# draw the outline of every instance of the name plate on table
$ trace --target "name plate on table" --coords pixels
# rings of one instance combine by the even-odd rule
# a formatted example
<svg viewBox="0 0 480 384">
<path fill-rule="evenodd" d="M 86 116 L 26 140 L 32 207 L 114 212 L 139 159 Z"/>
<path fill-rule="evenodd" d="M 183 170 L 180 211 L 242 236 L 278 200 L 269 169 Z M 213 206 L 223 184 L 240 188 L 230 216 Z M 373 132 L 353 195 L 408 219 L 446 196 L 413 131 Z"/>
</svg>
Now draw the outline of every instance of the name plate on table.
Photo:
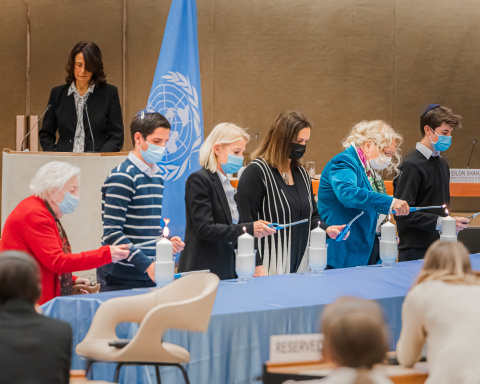
<svg viewBox="0 0 480 384">
<path fill-rule="evenodd" d="M 294 334 L 292 335 L 272 335 L 270 338 L 270 352 L 269 361 L 272 363 L 277 363 L 322 360 L 322 353 L 324 337 L 323 334 Z"/>
<path fill-rule="evenodd" d="M 450 183 L 480 183 L 480 169 L 450 169 Z"/>
</svg>

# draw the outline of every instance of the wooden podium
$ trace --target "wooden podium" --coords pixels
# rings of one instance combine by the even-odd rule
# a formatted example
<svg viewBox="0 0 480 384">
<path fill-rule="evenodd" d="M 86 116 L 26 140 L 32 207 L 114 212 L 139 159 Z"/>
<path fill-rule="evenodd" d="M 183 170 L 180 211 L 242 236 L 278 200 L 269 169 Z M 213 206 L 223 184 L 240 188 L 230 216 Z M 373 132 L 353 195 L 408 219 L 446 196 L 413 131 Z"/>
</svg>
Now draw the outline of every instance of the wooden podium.
<svg viewBox="0 0 480 384">
<path fill-rule="evenodd" d="M 61 220 L 67 234 L 74 253 L 97 248 L 101 245 L 101 237 L 103 232 L 101 214 L 101 188 L 110 171 L 124 160 L 129 153 L 81 153 L 83 154 L 52 152 L 18 152 L 5 149 L 3 153 L 2 198 L 1 222 L 2 226 L 10 213 L 20 201 L 31 195 L 29 187 L 29 182 L 40 167 L 45 164 L 52 161 L 65 161 L 76 165 L 81 169 L 80 180 L 80 201 L 78 206 L 72 214 L 64 215 Z"/>
</svg>

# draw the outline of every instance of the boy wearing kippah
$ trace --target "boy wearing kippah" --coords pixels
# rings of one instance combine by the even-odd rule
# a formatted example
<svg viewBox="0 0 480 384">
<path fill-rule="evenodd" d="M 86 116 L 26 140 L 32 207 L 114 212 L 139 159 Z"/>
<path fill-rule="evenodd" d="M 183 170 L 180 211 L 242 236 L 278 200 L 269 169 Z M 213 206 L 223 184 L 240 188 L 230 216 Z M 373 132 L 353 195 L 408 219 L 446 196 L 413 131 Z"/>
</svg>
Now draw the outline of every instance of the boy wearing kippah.
<svg viewBox="0 0 480 384">
<path fill-rule="evenodd" d="M 161 220 L 164 180 L 157 165 L 162 159 L 169 136 L 171 128 L 170 124 L 166 118 L 153 110 L 146 109 L 137 113 L 130 125 L 131 135 L 134 148 L 129 154 L 126 160 L 111 171 L 102 188 L 102 208 L 103 232 L 102 243 L 111 245 L 143 243 L 158 237 L 161 229 L 160 224 Z M 97 278 L 101 285 L 101 291 L 108 291 L 155 286 L 154 277 L 155 244 L 150 244 L 133 249 L 128 259 L 115 263 L 108 264 L 97 269 Z M 183 250 L 184 244 L 178 236 L 171 237 L 174 254 Z"/>
<path fill-rule="evenodd" d="M 461 116 L 455 115 L 451 109 L 437 104 L 431 104 L 424 111 L 420 118 L 421 141 L 416 144 L 416 149 L 407 155 L 399 167 L 400 175 L 393 180 L 394 194 L 395 198 L 406 200 L 410 207 L 439 206 L 450 203 L 449 183 L 450 179 L 450 171 L 447 161 L 441 156 L 441 152 L 448 149 L 452 141 L 452 130 L 461 127 Z M 400 216 L 396 218 L 399 240 L 399 261 L 406 261 L 423 259 L 427 249 L 433 242 L 439 239 L 439 232 L 442 228 L 442 220 L 447 215 L 443 208 L 434 209 L 412 212 L 407 216 Z M 457 232 L 467 227 L 468 218 L 460 217 L 455 217 Z"/>
</svg>

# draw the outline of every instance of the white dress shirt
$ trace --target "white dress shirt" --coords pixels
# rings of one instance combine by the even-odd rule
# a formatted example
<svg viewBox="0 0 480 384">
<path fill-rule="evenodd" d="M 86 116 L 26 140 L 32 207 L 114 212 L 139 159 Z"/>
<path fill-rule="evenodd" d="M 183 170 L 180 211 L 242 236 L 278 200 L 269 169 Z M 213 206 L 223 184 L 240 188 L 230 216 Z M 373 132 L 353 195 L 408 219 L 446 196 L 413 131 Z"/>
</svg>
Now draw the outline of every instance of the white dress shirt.
<svg viewBox="0 0 480 384">
<path fill-rule="evenodd" d="M 232 186 L 229 179 L 224 174 L 217 170 L 217 174 L 218 174 L 224 190 L 226 195 L 230 210 L 233 224 L 238 224 L 239 220 L 239 214 L 237 204 L 234 198 L 235 192 L 236 194 L 236 189 Z"/>
<path fill-rule="evenodd" d="M 153 169 L 141 160 L 131 152 L 130 152 L 128 156 L 128 158 L 141 172 L 150 177 L 160 172 L 160 168 L 155 164 L 153 164 Z"/>
<path fill-rule="evenodd" d="M 72 82 L 68 90 L 67 96 L 74 94 L 75 108 L 76 106 L 77 121 L 75 134 L 74 139 L 73 152 L 80 153 L 84 153 L 85 137 L 85 131 L 83 121 L 83 114 L 88 97 L 92 93 L 94 89 L 94 85 L 90 85 L 85 93 L 82 97 L 76 88 L 74 81 Z M 89 133 L 93 134 L 92 132 Z"/>
</svg>

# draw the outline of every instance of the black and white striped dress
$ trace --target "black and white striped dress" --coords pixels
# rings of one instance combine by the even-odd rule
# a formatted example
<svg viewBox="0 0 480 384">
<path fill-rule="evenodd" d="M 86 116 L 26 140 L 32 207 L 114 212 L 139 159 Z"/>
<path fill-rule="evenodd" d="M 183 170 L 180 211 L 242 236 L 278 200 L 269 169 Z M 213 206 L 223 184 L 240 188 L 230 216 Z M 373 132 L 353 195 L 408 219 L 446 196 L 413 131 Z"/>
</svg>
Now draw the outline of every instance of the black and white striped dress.
<svg viewBox="0 0 480 384">
<path fill-rule="evenodd" d="M 285 183 L 280 173 L 277 169 L 270 166 L 262 159 L 253 160 L 242 174 L 236 195 L 242 221 L 249 222 L 261 220 L 283 224 L 309 218 L 311 222 L 279 230 L 274 236 L 268 236 L 258 240 L 258 254 L 265 269 L 269 275 L 308 271 L 308 246 L 311 229 L 317 226 L 320 219 L 313 194 L 311 181 L 304 167 L 292 167 L 292 173 L 294 185 L 290 186 Z M 322 222 L 321 227 L 326 229 L 326 224 Z"/>
</svg>

